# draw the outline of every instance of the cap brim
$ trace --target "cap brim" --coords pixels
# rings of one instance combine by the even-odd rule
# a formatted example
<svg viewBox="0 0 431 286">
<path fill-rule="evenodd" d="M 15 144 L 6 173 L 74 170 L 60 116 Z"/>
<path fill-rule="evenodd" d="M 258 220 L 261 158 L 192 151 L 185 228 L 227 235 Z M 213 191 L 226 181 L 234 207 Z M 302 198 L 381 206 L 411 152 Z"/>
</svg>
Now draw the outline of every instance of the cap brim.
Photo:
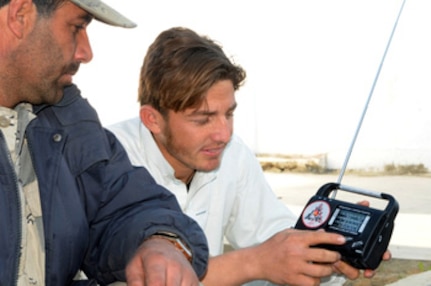
<svg viewBox="0 0 431 286">
<path fill-rule="evenodd" d="M 91 14 L 98 20 L 107 24 L 120 27 L 129 28 L 133 28 L 137 26 L 134 22 L 130 20 L 106 4 L 98 0 L 70 0 L 70 1 Z"/>
</svg>

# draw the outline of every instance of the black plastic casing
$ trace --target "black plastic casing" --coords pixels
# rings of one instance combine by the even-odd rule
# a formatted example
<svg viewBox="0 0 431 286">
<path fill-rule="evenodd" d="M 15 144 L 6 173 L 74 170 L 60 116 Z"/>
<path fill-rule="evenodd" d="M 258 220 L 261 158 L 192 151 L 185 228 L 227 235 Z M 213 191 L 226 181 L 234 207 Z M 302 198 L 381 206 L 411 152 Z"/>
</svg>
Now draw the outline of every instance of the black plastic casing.
<svg viewBox="0 0 431 286">
<path fill-rule="evenodd" d="M 296 229 L 307 230 L 312 230 L 323 229 L 328 232 L 333 232 L 338 233 L 346 237 L 347 242 L 342 245 L 331 245 L 327 244 L 314 246 L 339 252 L 345 262 L 359 269 L 376 269 L 382 260 L 383 254 L 387 250 L 394 227 L 394 221 L 399 209 L 398 203 L 391 195 L 383 193 L 374 193 L 341 185 L 337 183 L 327 183 L 320 188 L 315 195 L 311 198 L 302 212 L 295 226 Z M 342 190 L 375 197 L 387 200 L 388 204 L 384 210 L 380 210 L 334 199 L 327 197 L 335 190 Z M 314 215 L 320 213 L 324 213 L 321 221 L 315 219 L 312 221 L 319 221 L 317 225 L 313 225 L 307 222 Z M 310 213 L 310 207 L 317 209 Z"/>
</svg>

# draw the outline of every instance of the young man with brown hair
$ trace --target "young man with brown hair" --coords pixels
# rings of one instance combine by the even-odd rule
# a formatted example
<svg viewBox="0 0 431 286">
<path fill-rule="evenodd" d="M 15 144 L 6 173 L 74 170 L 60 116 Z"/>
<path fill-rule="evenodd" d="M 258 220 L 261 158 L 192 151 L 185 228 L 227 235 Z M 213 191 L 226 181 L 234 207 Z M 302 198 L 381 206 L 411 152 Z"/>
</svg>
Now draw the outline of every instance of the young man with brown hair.
<svg viewBox="0 0 431 286">
<path fill-rule="evenodd" d="M 233 117 L 236 107 L 235 92 L 242 84 L 246 75 L 244 70 L 230 61 L 224 53 L 222 47 L 207 37 L 199 35 L 190 29 L 178 27 L 163 31 L 149 47 L 141 71 L 139 89 L 140 117 L 122 122 L 109 127 L 116 135 L 126 149 L 133 164 L 146 167 L 158 183 L 164 186 L 174 193 L 185 213 L 197 221 L 204 230 L 208 240 L 211 256 L 207 273 L 203 280 L 204 286 L 219 285 L 239 285 L 252 281 L 261 285 L 265 282 L 255 280 L 264 280 L 281 285 L 318 285 L 322 279 L 329 280 L 332 285 L 342 285 L 344 278 L 331 274 L 342 273 L 351 278 L 357 277 L 360 271 L 341 261 L 339 253 L 311 246 L 319 244 L 342 244 L 346 241 L 343 236 L 333 233 L 290 230 L 297 219 L 276 197 L 265 179 L 260 165 L 252 151 L 233 132 Z M 223 254 L 224 238 L 236 249 Z M 364 275 L 371 276 L 373 271 L 366 270 Z"/>
</svg>

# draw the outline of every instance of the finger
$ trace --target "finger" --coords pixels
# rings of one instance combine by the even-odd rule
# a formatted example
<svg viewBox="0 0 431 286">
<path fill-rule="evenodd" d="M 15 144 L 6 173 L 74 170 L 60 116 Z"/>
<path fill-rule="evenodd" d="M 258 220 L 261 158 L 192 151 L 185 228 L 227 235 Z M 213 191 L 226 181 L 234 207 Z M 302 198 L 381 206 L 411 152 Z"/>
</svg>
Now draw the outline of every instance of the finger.
<svg viewBox="0 0 431 286">
<path fill-rule="evenodd" d="M 370 206 L 370 202 L 366 200 L 361 200 L 363 201 L 359 201 L 357 204 L 362 206 L 369 207 Z"/>
<path fill-rule="evenodd" d="M 146 285 L 144 283 L 145 275 L 142 269 L 143 269 L 141 261 L 138 259 L 134 258 L 131 262 L 126 268 L 125 273 L 126 275 L 127 285 L 132 286 L 142 286 Z"/>
<path fill-rule="evenodd" d="M 342 274 L 346 276 L 348 279 L 353 280 L 357 279 L 358 278 L 360 274 L 360 270 L 355 268 L 352 266 L 341 260 L 333 264 L 334 268 L 334 271 Z"/>
<path fill-rule="evenodd" d="M 196 276 L 195 278 L 194 272 L 190 271 L 189 270 L 184 268 L 179 264 L 171 264 L 166 270 L 166 278 L 167 284 L 165 285 L 198 285 L 198 280 Z M 148 284 L 151 285 L 153 284 Z"/>
<path fill-rule="evenodd" d="M 322 248 L 310 248 L 305 254 L 305 260 L 317 263 L 330 264 L 332 264 L 340 260 L 341 256 L 338 252 L 324 249 Z"/>
<path fill-rule="evenodd" d="M 127 274 L 127 285 L 130 286 L 144 286 L 144 275 L 141 275 L 137 273 L 133 273 L 131 274 Z"/>
<path fill-rule="evenodd" d="M 376 272 L 375 270 L 367 269 L 365 269 L 363 275 L 367 278 L 371 278 L 375 276 Z M 383 255 L 382 259 L 385 261 L 386 261 L 390 260 L 392 256 L 390 251 L 388 249 Z"/>
<path fill-rule="evenodd" d="M 392 255 L 390 251 L 388 249 L 383 255 L 382 259 L 386 261 L 390 260 L 392 257 Z"/>
<path fill-rule="evenodd" d="M 374 276 L 376 272 L 374 270 L 366 269 L 365 271 L 364 269 L 363 276 L 366 278 L 370 278 L 374 277 Z"/>
<path fill-rule="evenodd" d="M 339 234 L 322 231 L 312 232 L 314 231 L 307 231 L 307 233 L 306 237 L 304 241 L 309 245 L 329 244 L 340 245 L 344 244 L 346 242 L 345 237 Z"/>
<path fill-rule="evenodd" d="M 305 275 L 320 279 L 321 278 L 329 276 L 333 273 L 333 269 L 332 264 L 309 263 L 308 263 L 307 266 L 304 267 L 303 272 Z"/>
<path fill-rule="evenodd" d="M 155 266 L 149 267 L 148 266 L 148 271 L 145 276 L 143 281 L 145 283 L 141 285 L 178 285 L 180 284 L 168 284 L 166 278 L 167 280 L 166 273 L 166 268 L 162 266 L 156 265 Z M 142 284 L 136 284 L 134 286 L 140 285 Z"/>
</svg>

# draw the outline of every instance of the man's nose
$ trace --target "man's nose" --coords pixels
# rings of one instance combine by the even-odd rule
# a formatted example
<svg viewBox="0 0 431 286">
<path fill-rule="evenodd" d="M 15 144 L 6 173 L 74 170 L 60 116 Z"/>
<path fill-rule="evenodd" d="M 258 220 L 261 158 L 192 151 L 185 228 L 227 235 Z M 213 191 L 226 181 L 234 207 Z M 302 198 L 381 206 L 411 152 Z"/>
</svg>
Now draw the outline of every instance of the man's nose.
<svg viewBox="0 0 431 286">
<path fill-rule="evenodd" d="M 216 126 L 213 126 L 214 130 L 213 131 L 213 136 L 214 140 L 221 142 L 226 143 L 230 140 L 232 133 L 233 129 L 233 125 L 232 120 L 224 117 L 220 117 L 217 121 Z"/>
<path fill-rule="evenodd" d="M 78 40 L 78 42 L 75 54 L 75 59 L 81 63 L 87 63 L 91 61 L 93 57 L 93 54 L 89 40 L 88 35 L 86 31 L 82 31 Z"/>
</svg>

